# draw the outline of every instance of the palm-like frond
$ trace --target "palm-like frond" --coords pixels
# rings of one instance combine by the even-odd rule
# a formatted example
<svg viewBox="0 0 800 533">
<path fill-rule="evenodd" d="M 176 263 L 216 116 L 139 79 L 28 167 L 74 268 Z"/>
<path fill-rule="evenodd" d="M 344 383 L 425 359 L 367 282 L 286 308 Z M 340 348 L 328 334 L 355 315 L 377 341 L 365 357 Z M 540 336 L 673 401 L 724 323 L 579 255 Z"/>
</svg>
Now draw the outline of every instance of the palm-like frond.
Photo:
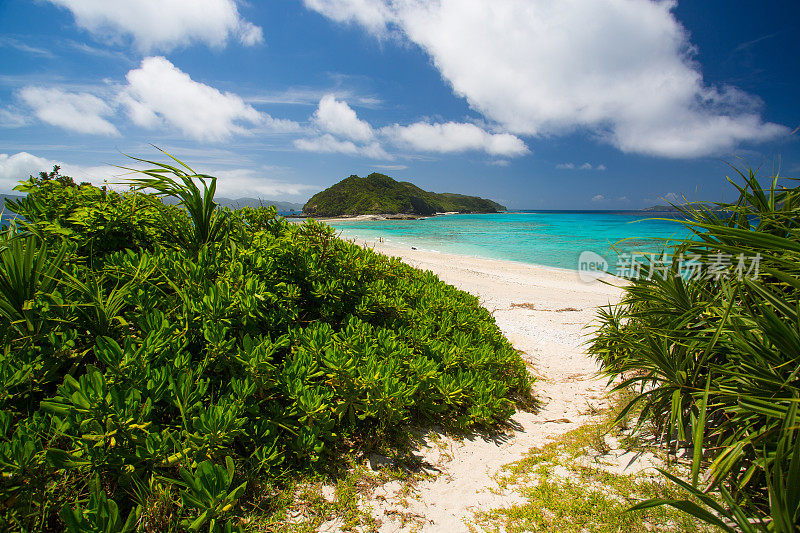
<svg viewBox="0 0 800 533">
<path fill-rule="evenodd" d="M 0 315 L 17 329 L 23 335 L 34 333 L 41 321 L 30 306 L 38 293 L 51 293 L 57 284 L 59 277 L 58 272 L 69 248 L 64 241 L 52 254 L 47 245 L 34 235 L 18 234 L 10 230 L 0 233 Z"/>
<path fill-rule="evenodd" d="M 176 162 L 179 166 L 129 156 L 127 157 L 156 167 L 144 170 L 125 167 L 120 167 L 145 176 L 126 180 L 123 182 L 138 190 L 151 188 L 158 196 L 175 198 L 185 208 L 192 222 L 190 235 L 182 238 L 181 244 L 195 252 L 207 243 L 218 241 L 223 235 L 228 226 L 226 218 L 218 209 L 218 205 L 214 200 L 217 178 L 210 175 L 197 173 L 192 168 L 168 153 L 159 149 L 163 153 Z M 177 225 L 175 220 L 166 220 L 167 225 Z M 202 189 L 198 187 L 198 181 Z"/>
<path fill-rule="evenodd" d="M 728 513 L 730 521 L 745 530 L 792 531 L 800 519 L 800 501 L 788 480 L 796 480 L 800 459 L 795 460 L 797 409 L 800 402 L 800 187 L 784 188 L 776 176 L 763 188 L 754 171 L 738 172 L 743 184 L 732 181 L 740 197 L 732 203 L 676 205 L 693 237 L 672 247 L 674 257 L 694 255 L 706 267 L 724 257 L 733 262 L 742 257 L 759 268 L 720 277 L 707 276 L 683 279 L 673 264 L 672 272 L 631 282 L 618 309 L 600 311 L 600 328 L 590 350 L 601 362 L 610 379 L 622 377 L 620 388 L 636 386 L 641 393 L 633 402 L 641 407 L 640 423 L 650 418 L 661 428 L 666 441 L 686 441 L 694 447 L 693 483 L 685 487 L 717 515 Z M 717 509 L 698 495 L 711 488 L 719 488 L 728 504 L 725 510 Z M 697 506 L 681 502 L 664 502 L 706 519 Z M 710 486 L 698 489 L 700 467 L 706 468 Z M 726 493 L 724 485 L 736 489 Z"/>
</svg>

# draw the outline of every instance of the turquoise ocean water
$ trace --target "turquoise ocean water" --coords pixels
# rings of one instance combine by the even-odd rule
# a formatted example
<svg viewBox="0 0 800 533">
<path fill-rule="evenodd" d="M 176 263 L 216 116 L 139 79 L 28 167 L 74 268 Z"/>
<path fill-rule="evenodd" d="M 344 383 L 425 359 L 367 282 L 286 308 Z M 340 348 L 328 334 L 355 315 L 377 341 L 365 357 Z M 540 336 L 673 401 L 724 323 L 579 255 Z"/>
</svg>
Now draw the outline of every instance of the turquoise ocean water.
<svg viewBox="0 0 800 533">
<path fill-rule="evenodd" d="M 332 226 L 341 232 L 343 238 L 376 240 L 381 236 L 388 244 L 442 252 L 527 263 L 576 270 L 581 252 L 591 251 L 601 255 L 613 266 L 619 258 L 612 245 L 622 253 L 659 253 L 663 247 L 661 239 L 679 239 L 689 235 L 682 225 L 676 222 L 651 219 L 655 217 L 670 215 L 635 212 L 572 212 L 538 211 L 494 214 L 471 214 L 438 216 L 420 220 L 360 221 L 330 222 Z"/>
</svg>

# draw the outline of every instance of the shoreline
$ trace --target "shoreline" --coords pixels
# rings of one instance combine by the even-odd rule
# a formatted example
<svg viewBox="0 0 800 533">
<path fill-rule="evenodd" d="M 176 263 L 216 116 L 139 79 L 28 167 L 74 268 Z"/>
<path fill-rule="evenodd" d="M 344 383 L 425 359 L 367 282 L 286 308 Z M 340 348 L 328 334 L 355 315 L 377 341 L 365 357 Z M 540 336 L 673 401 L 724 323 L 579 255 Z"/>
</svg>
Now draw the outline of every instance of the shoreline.
<svg viewBox="0 0 800 533">
<path fill-rule="evenodd" d="M 577 275 L 579 271 L 575 269 L 526 262 L 509 259 L 494 258 L 477 255 L 432 249 L 411 245 L 402 245 L 390 242 L 379 242 L 372 239 L 368 239 L 361 237 L 350 238 L 339 237 L 362 246 L 367 246 L 379 253 L 397 252 L 394 256 L 399 256 L 409 252 L 420 252 L 461 258 L 465 258 L 490 262 L 496 262 L 502 264 L 508 263 L 508 264 L 560 272 Z"/>
<path fill-rule="evenodd" d="M 400 244 L 393 242 L 382 241 L 357 235 L 342 235 L 342 231 L 353 231 L 334 228 L 337 232 L 337 237 L 361 246 L 366 246 L 385 255 L 401 257 L 406 253 L 419 252 L 479 260 L 484 261 L 496 262 L 556 271 L 573 274 L 579 282 L 578 269 L 531 263 L 502 258 L 495 258 L 471 254 L 425 248 L 420 245 L 410 243 Z M 313 219 L 324 222 L 383 220 L 374 218 L 337 218 L 335 219 Z M 621 279 L 610 275 L 602 278 L 614 282 L 625 282 Z M 296 224 L 303 224 L 305 219 L 294 218 L 296 219 L 285 218 L 290 222 Z M 377 215 L 361 215 L 361 217 L 372 217 Z"/>
<path fill-rule="evenodd" d="M 285 217 L 288 220 L 301 222 L 310 219 L 321 222 L 349 222 L 372 221 L 414 220 L 420 220 L 429 218 L 461 214 L 497 214 L 495 213 L 464 213 L 452 211 L 454 212 L 438 212 L 428 215 L 423 215 L 404 213 L 389 214 L 391 213 L 333 216 L 317 216 L 309 215 Z"/>
<path fill-rule="evenodd" d="M 575 281 L 579 283 L 592 283 L 581 280 L 578 269 L 523 262 L 510 259 L 492 258 L 483 256 L 424 248 L 410 244 L 401 245 L 396 243 L 376 240 L 357 236 L 349 237 L 339 234 L 338 237 L 358 245 L 368 247 L 379 253 L 390 256 L 401 257 L 410 256 L 417 253 L 438 255 L 444 257 L 474 260 L 482 262 L 495 262 L 500 266 L 505 265 L 520 267 L 529 267 L 535 269 L 558 272 L 574 276 Z M 607 282 L 624 285 L 628 280 L 611 275 L 607 275 L 600 278 Z"/>
</svg>

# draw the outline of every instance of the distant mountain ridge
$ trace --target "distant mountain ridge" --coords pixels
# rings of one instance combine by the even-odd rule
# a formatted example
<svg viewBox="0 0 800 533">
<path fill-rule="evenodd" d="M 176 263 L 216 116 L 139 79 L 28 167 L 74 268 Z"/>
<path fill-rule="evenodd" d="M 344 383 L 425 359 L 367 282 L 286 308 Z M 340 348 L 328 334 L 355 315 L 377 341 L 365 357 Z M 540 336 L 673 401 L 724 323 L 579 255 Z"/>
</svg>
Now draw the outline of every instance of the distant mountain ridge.
<svg viewBox="0 0 800 533">
<path fill-rule="evenodd" d="M 278 212 L 300 212 L 304 208 L 302 204 L 284 201 L 268 200 L 257 198 L 248 197 L 244 198 L 233 199 L 222 197 L 214 197 L 215 202 L 222 207 L 228 207 L 232 209 L 240 209 L 246 206 L 251 207 L 268 206 L 275 205 Z M 177 203 L 175 199 L 165 198 L 163 200 L 168 203 Z"/>
<path fill-rule="evenodd" d="M 215 200 L 219 205 L 235 209 L 239 209 L 246 206 L 250 207 L 254 207 L 275 205 L 278 212 L 287 212 L 294 211 L 299 212 L 303 209 L 303 204 L 285 201 L 265 200 L 258 198 L 247 197 L 243 198 L 233 199 L 221 197 L 216 197 Z"/>
<path fill-rule="evenodd" d="M 379 214 L 406 214 L 427 216 L 440 212 L 480 213 L 494 213 L 506 210 L 505 206 L 488 199 L 453 193 L 437 193 L 426 191 L 409 182 L 399 182 L 384 174 L 374 173 L 362 178 L 356 175 L 351 175 L 332 186 L 314 195 L 303 207 L 303 213 L 314 216 L 349 216 Z"/>
</svg>

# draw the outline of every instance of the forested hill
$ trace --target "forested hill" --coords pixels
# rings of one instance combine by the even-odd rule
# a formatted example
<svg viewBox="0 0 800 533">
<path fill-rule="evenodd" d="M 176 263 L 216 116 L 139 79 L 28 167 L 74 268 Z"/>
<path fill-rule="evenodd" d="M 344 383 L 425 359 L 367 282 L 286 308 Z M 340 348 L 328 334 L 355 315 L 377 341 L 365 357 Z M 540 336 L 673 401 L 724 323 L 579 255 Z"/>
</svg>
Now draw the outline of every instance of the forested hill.
<svg viewBox="0 0 800 533">
<path fill-rule="evenodd" d="M 438 212 L 488 213 L 504 211 L 505 207 L 493 201 L 483 198 L 452 193 L 437 193 L 426 191 L 408 182 L 399 182 L 384 174 L 373 173 L 363 178 L 356 175 L 352 175 L 313 196 L 303 207 L 303 213 L 315 216 L 331 216 L 377 214 L 398 214 L 431 215 Z"/>
</svg>

